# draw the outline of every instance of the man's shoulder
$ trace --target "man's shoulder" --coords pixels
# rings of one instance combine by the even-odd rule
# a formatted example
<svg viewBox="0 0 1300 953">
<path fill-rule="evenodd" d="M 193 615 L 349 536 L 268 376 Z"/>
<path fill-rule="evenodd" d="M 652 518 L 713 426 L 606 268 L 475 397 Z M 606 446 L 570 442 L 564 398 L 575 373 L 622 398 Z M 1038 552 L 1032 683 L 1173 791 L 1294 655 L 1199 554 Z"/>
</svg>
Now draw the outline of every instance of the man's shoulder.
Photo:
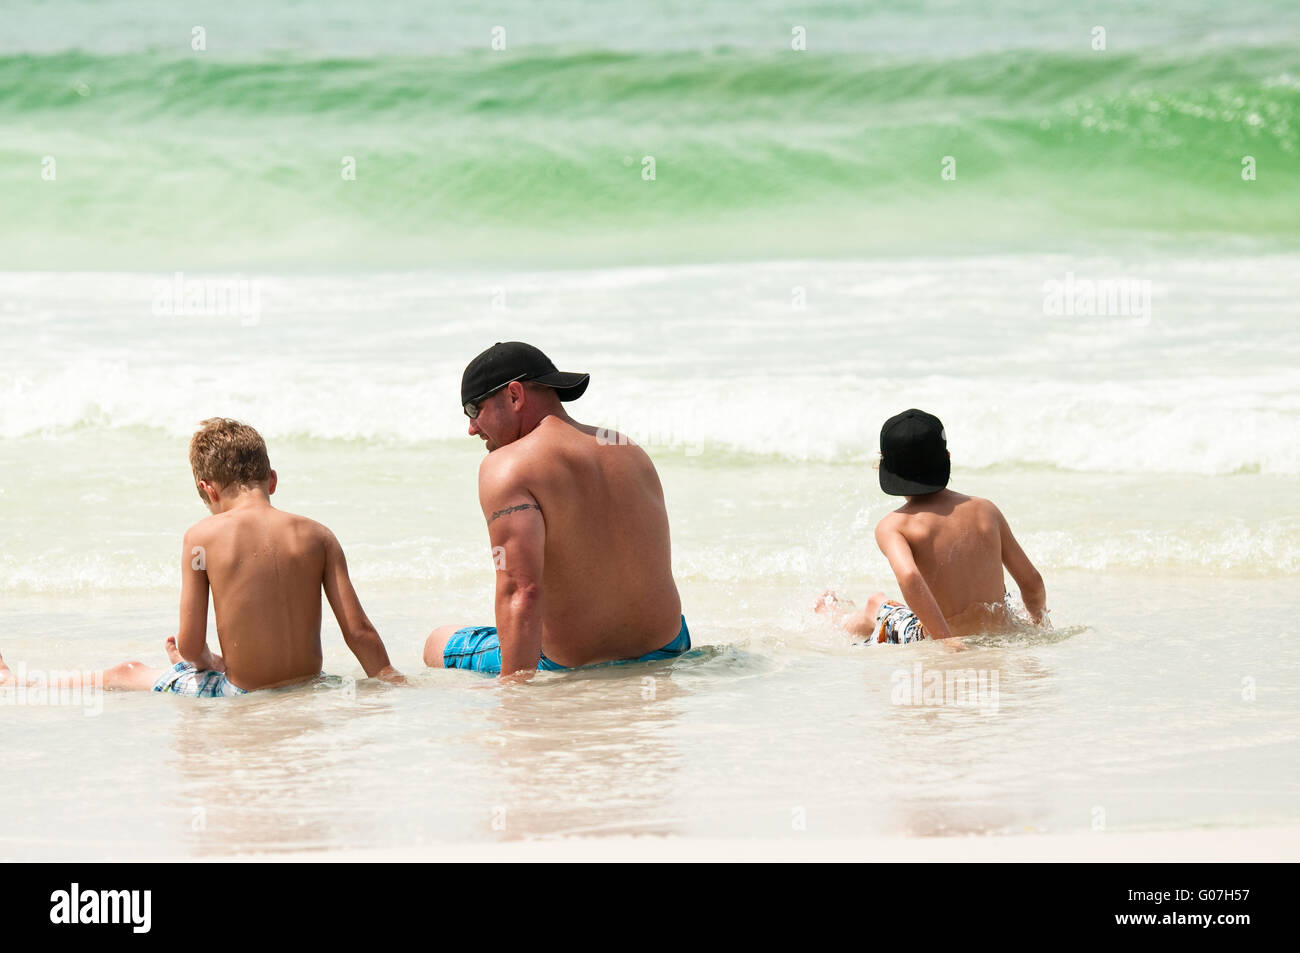
<svg viewBox="0 0 1300 953">
<path fill-rule="evenodd" d="M 559 455 L 562 451 L 557 435 L 539 427 L 509 444 L 501 446 L 487 454 L 480 465 L 479 473 L 480 485 L 487 483 L 527 483 L 530 479 L 544 474 L 557 465 Z"/>
<path fill-rule="evenodd" d="M 530 435 L 515 442 L 498 448 L 488 453 L 481 462 L 479 470 L 479 481 L 481 486 L 512 482 L 527 476 L 528 472 L 536 466 L 536 454 L 520 444 L 532 437 Z"/>
</svg>

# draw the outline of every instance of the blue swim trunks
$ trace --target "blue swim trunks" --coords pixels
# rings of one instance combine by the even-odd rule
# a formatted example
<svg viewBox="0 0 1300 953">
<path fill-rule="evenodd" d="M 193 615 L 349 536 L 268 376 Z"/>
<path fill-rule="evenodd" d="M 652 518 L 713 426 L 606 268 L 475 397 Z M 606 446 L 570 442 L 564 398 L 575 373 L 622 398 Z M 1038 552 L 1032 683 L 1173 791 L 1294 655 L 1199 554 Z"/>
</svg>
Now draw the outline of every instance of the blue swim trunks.
<svg viewBox="0 0 1300 953">
<path fill-rule="evenodd" d="M 246 690 L 240 688 L 229 681 L 224 673 L 211 670 L 197 671 L 191 662 L 181 661 L 166 671 L 155 681 L 152 691 L 194 697 L 208 698 L 229 697 L 248 694 Z"/>
<path fill-rule="evenodd" d="M 449 638 L 444 648 L 444 667 L 464 669 L 499 675 L 501 669 L 500 647 L 497 627 L 484 626 L 474 627 L 460 628 Z M 683 615 L 679 634 L 670 642 L 661 648 L 634 659 L 619 660 L 623 662 L 648 661 L 676 658 L 691 648 L 690 634 Z M 561 671 L 569 668 L 553 661 L 542 654 L 538 663 L 538 671 Z"/>
</svg>

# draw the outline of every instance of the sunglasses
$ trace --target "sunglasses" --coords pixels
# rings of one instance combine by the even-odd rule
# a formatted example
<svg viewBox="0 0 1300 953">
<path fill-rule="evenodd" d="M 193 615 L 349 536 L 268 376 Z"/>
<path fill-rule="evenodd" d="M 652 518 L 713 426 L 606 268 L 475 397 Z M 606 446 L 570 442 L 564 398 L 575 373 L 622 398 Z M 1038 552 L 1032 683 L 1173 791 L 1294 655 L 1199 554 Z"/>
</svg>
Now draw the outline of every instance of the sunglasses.
<svg viewBox="0 0 1300 953">
<path fill-rule="evenodd" d="M 504 383 L 473 400 L 466 402 L 463 406 L 463 411 L 468 418 L 473 419 L 477 418 L 484 402 L 497 393 L 504 389 L 511 383 L 523 380 L 528 375 L 524 374 Z"/>
</svg>

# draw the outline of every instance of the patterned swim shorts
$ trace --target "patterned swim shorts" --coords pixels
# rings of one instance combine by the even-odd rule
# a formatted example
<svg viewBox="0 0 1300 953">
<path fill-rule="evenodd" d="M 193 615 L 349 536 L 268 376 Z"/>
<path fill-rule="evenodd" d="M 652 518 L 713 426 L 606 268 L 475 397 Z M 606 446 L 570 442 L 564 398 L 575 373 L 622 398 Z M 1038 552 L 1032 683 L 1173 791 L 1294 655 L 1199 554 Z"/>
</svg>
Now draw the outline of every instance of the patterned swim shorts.
<svg viewBox="0 0 1300 953">
<path fill-rule="evenodd" d="M 229 681 L 224 673 L 211 670 L 197 671 L 192 663 L 183 661 L 166 670 L 156 681 L 152 691 L 194 697 L 208 698 L 229 697 L 248 694 L 246 690 L 240 688 Z"/>
<path fill-rule="evenodd" d="M 869 644 L 884 643 L 905 644 L 926 639 L 926 633 L 918 617 L 905 605 L 897 602 L 885 601 L 879 609 L 876 618 L 876 625 Z"/>
</svg>

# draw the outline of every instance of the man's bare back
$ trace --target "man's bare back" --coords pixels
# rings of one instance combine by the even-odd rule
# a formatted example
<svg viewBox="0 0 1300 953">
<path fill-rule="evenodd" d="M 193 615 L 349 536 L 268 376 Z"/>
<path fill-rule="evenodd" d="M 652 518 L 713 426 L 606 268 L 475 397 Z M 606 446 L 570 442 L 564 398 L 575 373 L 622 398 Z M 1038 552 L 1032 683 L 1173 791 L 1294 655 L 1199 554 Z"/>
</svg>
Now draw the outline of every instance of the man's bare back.
<svg viewBox="0 0 1300 953">
<path fill-rule="evenodd" d="M 669 528 L 662 487 L 646 451 L 617 434 L 549 415 L 528 435 L 493 453 L 484 462 L 479 485 L 485 490 L 484 511 L 489 521 L 521 492 L 542 507 L 539 511 L 507 515 L 516 520 L 545 520 L 542 621 L 542 647 L 548 658 L 569 667 L 638 656 L 662 647 L 677 634 L 681 623 L 681 602 L 671 571 Z"/>
</svg>

